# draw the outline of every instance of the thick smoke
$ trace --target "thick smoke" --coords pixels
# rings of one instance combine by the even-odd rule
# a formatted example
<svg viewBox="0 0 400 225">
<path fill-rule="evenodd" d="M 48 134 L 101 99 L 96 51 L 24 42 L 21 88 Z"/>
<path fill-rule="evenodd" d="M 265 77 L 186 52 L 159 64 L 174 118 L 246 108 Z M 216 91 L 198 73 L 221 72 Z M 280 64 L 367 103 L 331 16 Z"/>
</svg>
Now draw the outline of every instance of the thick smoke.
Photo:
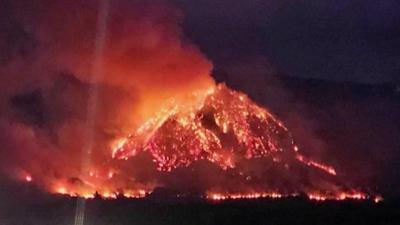
<svg viewBox="0 0 400 225">
<path fill-rule="evenodd" d="M 98 1 L 26 1 L 10 4 L 14 11 L 13 15 L 23 34 L 15 34 L 28 36 L 32 40 L 31 49 L 24 49 L 26 55 L 16 63 L 13 59 L 9 62 L 11 69 L 6 72 L 15 73 L 16 67 L 24 73 L 23 84 L 37 82 L 51 85 L 59 72 L 69 73 L 82 82 L 115 87 L 128 93 L 142 103 L 150 101 L 154 102 L 190 90 L 203 88 L 212 84 L 212 80 L 209 76 L 211 64 L 195 47 L 181 40 L 181 32 L 179 25 L 181 16 L 177 10 L 168 6 L 162 1 L 114 1 L 108 5 L 105 21 L 105 45 L 102 52 L 101 69 L 103 75 L 93 81 L 93 67 L 96 47 L 100 35 L 98 29 Z M 146 105 L 147 111 L 150 106 Z"/>
<path fill-rule="evenodd" d="M 21 178 L 30 175 L 39 183 L 43 183 L 49 188 L 55 184 L 45 183 L 50 180 L 68 178 L 78 178 L 80 174 L 80 158 L 83 147 L 88 140 L 87 129 L 95 129 L 92 164 L 100 166 L 106 163 L 111 154 L 109 149 L 112 140 L 127 134 L 159 110 L 165 100 L 186 93 L 204 89 L 215 84 L 210 76 L 211 64 L 196 47 L 185 41 L 179 26 L 182 16 L 179 11 L 162 1 L 110 1 L 107 7 L 102 29 L 106 32 L 99 35 L 100 1 L 7 1 L 3 3 L 3 12 L 0 35 L 1 61 L 0 76 L 0 136 L 2 168 L 9 176 Z M 94 118 L 87 118 L 91 90 L 95 90 L 98 95 Z M 104 35 L 104 45 L 98 53 L 99 38 Z M 101 54 L 99 69 L 95 69 L 96 57 Z M 88 127 L 87 119 L 94 119 L 93 128 Z M 92 73 L 101 71 L 101 76 Z"/>
</svg>

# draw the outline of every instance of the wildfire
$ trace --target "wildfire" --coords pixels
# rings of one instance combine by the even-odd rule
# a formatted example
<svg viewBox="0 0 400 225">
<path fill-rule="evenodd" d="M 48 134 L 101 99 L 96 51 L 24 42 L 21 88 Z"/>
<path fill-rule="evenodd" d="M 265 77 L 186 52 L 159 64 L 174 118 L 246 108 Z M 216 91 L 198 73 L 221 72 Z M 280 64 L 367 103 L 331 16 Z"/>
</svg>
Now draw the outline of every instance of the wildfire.
<svg viewBox="0 0 400 225">
<path fill-rule="evenodd" d="M 272 198 L 272 199 L 285 197 L 286 196 L 276 192 L 252 192 L 248 193 L 239 193 L 233 194 L 213 193 L 208 193 L 206 197 L 207 197 L 207 199 L 218 201 L 225 200 L 231 200 L 250 199 L 268 198 Z"/>
<path fill-rule="evenodd" d="M 134 198 L 143 198 L 147 196 L 152 192 L 151 190 L 139 189 L 130 189 L 122 190 L 121 192 L 115 191 L 111 191 L 111 189 L 105 188 L 100 190 L 81 189 L 74 187 L 60 186 L 55 188 L 52 192 L 56 194 L 64 195 L 72 197 L 80 197 L 86 199 L 92 199 L 96 197 L 97 195 L 99 198 L 106 199 L 116 199 L 117 197 Z"/>
<path fill-rule="evenodd" d="M 309 166 L 313 166 L 322 170 L 332 175 L 336 175 L 336 172 L 334 168 L 330 166 L 325 165 L 314 161 L 310 159 L 305 158 L 303 155 L 297 154 L 295 158 Z"/>
<path fill-rule="evenodd" d="M 308 194 L 308 198 L 311 200 L 321 201 L 328 200 L 344 200 L 348 199 L 359 200 L 364 200 L 369 198 L 366 194 L 359 192 L 340 192 L 342 193 L 330 194 L 324 194 L 314 193 Z"/>
<path fill-rule="evenodd" d="M 221 193 L 211 192 L 207 194 L 206 198 L 215 201 L 229 200 L 252 199 L 256 199 L 265 198 L 276 199 L 286 197 L 296 197 L 301 195 L 297 193 L 289 194 L 283 194 L 276 192 L 261 192 L 239 193 Z M 361 192 L 352 191 L 354 192 L 343 192 L 332 194 L 314 193 L 310 193 L 306 195 L 309 200 L 314 201 L 320 201 L 333 200 L 337 201 L 344 200 L 365 200 L 370 199 L 377 203 L 378 203 L 384 199 L 380 196 L 371 197 Z"/>
<path fill-rule="evenodd" d="M 233 174 L 238 174 L 244 185 L 252 180 L 252 174 L 244 172 L 242 162 L 257 159 L 264 159 L 275 164 L 285 165 L 286 169 L 295 163 L 301 167 L 322 172 L 332 178 L 336 177 L 337 173 L 333 167 L 314 160 L 302 154 L 287 127 L 267 110 L 252 102 L 246 95 L 232 90 L 221 84 L 184 98 L 184 102 L 174 99 L 170 100 L 162 110 L 126 137 L 117 138 L 111 146 L 110 157 L 102 166 L 97 168 L 93 167 L 85 173 L 69 179 L 56 181 L 51 188 L 51 192 L 65 195 L 92 198 L 98 196 L 105 199 L 114 199 L 120 196 L 128 198 L 143 198 L 150 194 L 157 184 L 139 184 L 134 177 L 115 168 L 120 163 L 135 157 L 140 153 L 144 152 L 150 155 L 156 169 L 161 173 L 167 174 L 178 168 L 187 167 L 199 160 L 207 161 L 220 167 L 223 171 Z M 306 195 L 308 199 L 317 201 L 355 199 L 360 200 L 372 198 L 366 194 L 359 191 L 342 191 L 335 188 L 321 190 L 317 187 L 292 189 L 289 193 L 285 192 L 286 188 L 274 188 L 271 192 L 266 185 L 265 191 L 257 192 L 252 191 L 232 192 L 212 192 L 205 190 L 207 199 L 214 200 L 225 200 L 290 197 L 291 196 Z M 378 203 L 383 197 L 377 196 L 373 200 Z M 32 181 L 32 177 L 28 175 L 24 178 L 28 182 Z"/>
<path fill-rule="evenodd" d="M 252 192 L 234 193 L 230 193 L 208 192 L 205 197 L 209 200 L 216 201 L 233 200 L 256 199 L 278 199 L 282 198 L 297 197 L 301 195 L 298 193 L 284 194 L 277 192 Z M 135 190 L 126 190 L 122 193 L 105 191 L 104 192 L 88 193 L 79 193 L 68 192 L 65 187 L 59 187 L 56 191 L 57 194 L 65 195 L 73 197 L 80 197 L 86 199 L 93 199 L 96 195 L 103 199 L 115 199 L 120 196 L 120 197 L 131 198 L 144 198 L 152 192 L 141 189 Z M 367 200 L 369 199 L 376 203 L 383 201 L 383 197 L 379 196 L 380 195 L 372 197 L 360 192 L 353 191 L 355 192 L 343 192 L 332 194 L 312 193 L 306 194 L 307 198 L 312 201 L 321 201 L 332 200 L 336 201 L 347 200 Z"/>
<path fill-rule="evenodd" d="M 224 169 L 235 167 L 235 158 L 243 158 L 247 159 L 274 156 L 291 152 L 297 160 L 305 164 L 322 170 L 332 175 L 336 175 L 334 168 L 312 160 L 300 154 L 288 129 L 270 113 L 253 102 L 244 94 L 231 90 L 221 84 L 214 89 L 210 89 L 202 94 L 197 93 L 195 102 L 188 105 L 179 106 L 175 105 L 162 111 L 159 115 L 149 120 L 134 133 L 117 141 L 112 151 L 112 156 L 121 159 L 126 159 L 135 155 L 140 151 L 149 151 L 152 155 L 159 171 L 170 171 L 181 166 L 187 166 L 197 160 L 204 159 L 217 164 Z M 226 136 L 232 136 L 233 143 L 227 143 L 222 139 Z"/>
</svg>

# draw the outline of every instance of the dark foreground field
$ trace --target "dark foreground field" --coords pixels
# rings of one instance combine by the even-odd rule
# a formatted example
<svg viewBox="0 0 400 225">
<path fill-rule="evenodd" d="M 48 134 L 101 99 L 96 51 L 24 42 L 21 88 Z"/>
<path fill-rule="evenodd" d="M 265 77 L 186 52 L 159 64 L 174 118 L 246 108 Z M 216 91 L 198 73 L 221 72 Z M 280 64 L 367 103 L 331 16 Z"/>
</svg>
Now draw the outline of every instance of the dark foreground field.
<svg viewBox="0 0 400 225">
<path fill-rule="evenodd" d="M 377 225 L 382 224 L 400 224 L 400 201 L 388 199 L 378 204 L 368 201 L 320 202 L 311 202 L 303 198 L 281 199 L 265 199 L 261 200 L 213 202 L 202 199 L 169 199 L 154 198 L 137 200 L 133 199 L 122 199 L 110 200 L 94 199 L 85 201 L 85 217 L 84 224 L 99 225 L 154 224 L 181 224 L 188 225 L 192 224 L 205 225 L 213 224 L 218 225 L 231 225 L 235 224 L 246 225 L 259 225 L 302 224 L 307 225 L 352 224 L 356 225 L 369 224 Z M 0 215 L 0 225 L 70 225 L 74 223 L 77 199 L 34 192 L 25 189 L 17 192 L 15 191 L 1 192 Z"/>
</svg>

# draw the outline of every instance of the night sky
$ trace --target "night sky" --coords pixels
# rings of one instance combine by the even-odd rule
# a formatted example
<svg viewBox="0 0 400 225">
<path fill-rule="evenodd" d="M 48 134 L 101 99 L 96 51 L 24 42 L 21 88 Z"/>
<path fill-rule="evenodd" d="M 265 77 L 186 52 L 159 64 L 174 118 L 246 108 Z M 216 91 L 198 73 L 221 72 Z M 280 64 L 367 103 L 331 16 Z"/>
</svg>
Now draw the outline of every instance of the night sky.
<svg viewBox="0 0 400 225">
<path fill-rule="evenodd" d="M 190 1 L 175 0 L 185 14 L 184 27 L 190 38 L 196 42 L 211 59 L 218 62 L 240 57 L 264 57 L 278 69 L 282 72 L 291 76 L 316 78 L 339 81 L 353 81 L 369 83 L 398 82 L 400 70 L 400 2 L 395 0 L 376 1 L 370 0 L 322 0 L 318 1 L 298 0 L 270 1 L 257 0 L 245 1 L 231 1 L 227 0 L 215 1 L 210 0 Z"/>
</svg>

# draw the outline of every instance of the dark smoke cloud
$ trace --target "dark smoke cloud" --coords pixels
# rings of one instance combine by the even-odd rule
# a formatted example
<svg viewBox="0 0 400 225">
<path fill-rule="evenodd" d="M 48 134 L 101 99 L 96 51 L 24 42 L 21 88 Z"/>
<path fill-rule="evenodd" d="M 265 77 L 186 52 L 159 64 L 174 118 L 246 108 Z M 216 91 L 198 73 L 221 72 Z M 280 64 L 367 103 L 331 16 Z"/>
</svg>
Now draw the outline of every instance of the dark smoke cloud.
<svg viewBox="0 0 400 225">
<path fill-rule="evenodd" d="M 98 93 L 98 99 L 94 121 L 94 148 L 96 153 L 92 159 L 94 164 L 105 161 L 110 157 L 110 141 L 125 135 L 158 110 L 165 99 L 184 93 L 202 89 L 214 84 L 210 76 L 211 64 L 196 47 L 185 41 L 180 28 L 181 13 L 165 1 L 110 1 L 106 23 L 105 43 L 101 60 L 101 68 L 102 76 L 94 76 L 95 51 L 98 35 L 98 27 L 99 1 L 58 1 L 5 1 L 1 2 L 0 45 L 0 127 L 2 131 L 0 135 L 2 167 L 10 176 L 20 178 L 27 174 L 32 174 L 38 182 L 49 186 L 48 180 L 61 178 L 66 175 L 70 177 L 79 177 L 80 169 L 80 156 L 87 137 L 87 119 L 91 90 L 96 89 Z"/>
</svg>

